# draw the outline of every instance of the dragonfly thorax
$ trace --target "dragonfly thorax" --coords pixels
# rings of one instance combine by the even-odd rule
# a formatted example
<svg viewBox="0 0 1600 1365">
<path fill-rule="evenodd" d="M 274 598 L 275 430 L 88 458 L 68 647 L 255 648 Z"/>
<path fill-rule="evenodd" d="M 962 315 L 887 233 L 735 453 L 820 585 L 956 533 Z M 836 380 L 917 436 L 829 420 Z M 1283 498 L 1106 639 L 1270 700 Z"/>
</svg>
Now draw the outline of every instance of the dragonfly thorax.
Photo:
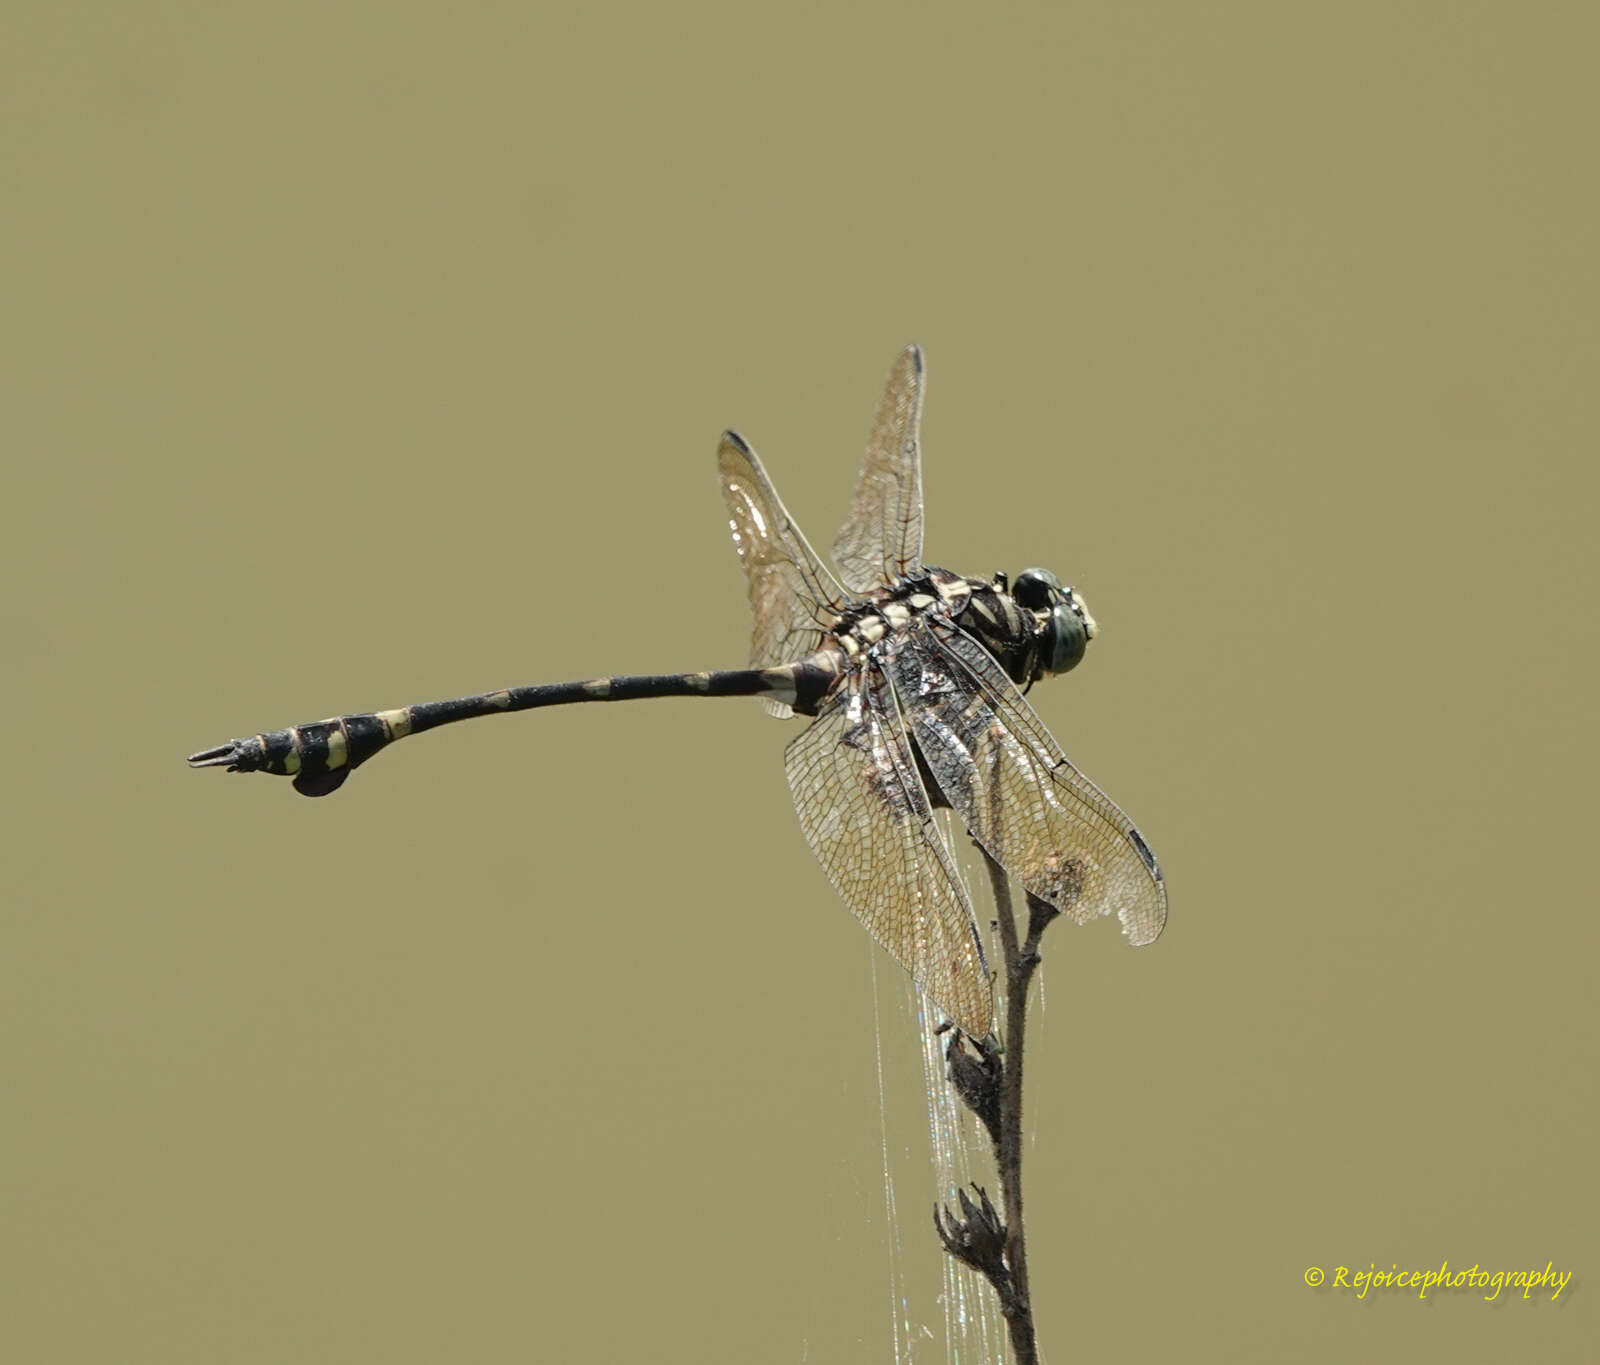
<svg viewBox="0 0 1600 1365">
<path fill-rule="evenodd" d="M 869 652 L 912 624 L 917 618 L 930 614 L 956 618 L 967 606 L 974 589 L 985 585 L 938 568 L 927 568 L 918 574 L 875 592 L 865 600 L 852 605 L 835 617 L 830 633 L 850 658 Z"/>
<path fill-rule="evenodd" d="M 1034 568 L 1023 571 L 1012 586 L 1002 574 L 991 580 L 968 578 L 931 566 L 855 604 L 835 618 L 831 634 L 848 660 L 894 647 L 894 638 L 921 617 L 933 614 L 953 621 L 980 641 L 1018 685 L 1026 687 L 1043 677 L 1064 673 L 1080 662 L 1096 627 L 1083 602 L 1050 571 Z"/>
<path fill-rule="evenodd" d="M 1096 627 L 1081 600 L 1046 569 L 1027 569 L 1009 589 L 1004 574 L 991 581 L 964 579 L 971 591 L 968 601 L 954 615 L 958 624 L 974 636 L 992 653 L 1014 682 L 1025 688 L 1043 677 L 1064 673 L 1080 662 Z"/>
</svg>

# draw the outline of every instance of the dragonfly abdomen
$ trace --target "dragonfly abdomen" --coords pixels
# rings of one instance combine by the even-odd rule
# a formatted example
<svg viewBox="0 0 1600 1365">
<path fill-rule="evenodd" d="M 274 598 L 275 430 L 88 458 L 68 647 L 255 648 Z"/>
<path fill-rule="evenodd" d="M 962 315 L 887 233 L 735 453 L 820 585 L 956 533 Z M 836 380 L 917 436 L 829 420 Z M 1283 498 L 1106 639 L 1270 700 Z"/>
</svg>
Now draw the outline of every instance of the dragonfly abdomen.
<svg viewBox="0 0 1600 1365">
<path fill-rule="evenodd" d="M 313 797 L 336 791 L 353 769 L 393 742 L 416 733 L 463 720 L 554 705 L 673 696 L 773 696 L 809 715 L 838 675 L 834 655 L 825 652 L 796 663 L 765 669 L 726 670 L 664 675 L 621 675 L 571 682 L 530 685 L 373 713 L 353 713 L 233 740 L 189 757 L 192 767 L 221 766 L 232 772 L 262 772 L 291 777 L 297 792 Z"/>
</svg>

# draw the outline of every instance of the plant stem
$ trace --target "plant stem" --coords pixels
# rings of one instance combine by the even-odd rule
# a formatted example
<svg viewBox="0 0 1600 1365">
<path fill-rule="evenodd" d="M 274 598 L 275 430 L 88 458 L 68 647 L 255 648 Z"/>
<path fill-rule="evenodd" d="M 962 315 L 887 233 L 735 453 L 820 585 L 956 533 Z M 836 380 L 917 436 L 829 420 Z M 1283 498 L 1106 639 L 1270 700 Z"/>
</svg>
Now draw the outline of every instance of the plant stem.
<svg viewBox="0 0 1600 1365">
<path fill-rule="evenodd" d="M 1058 911 L 1030 894 L 1027 937 L 1020 945 L 1008 877 L 1002 865 L 979 847 L 991 877 L 1005 976 L 1005 1013 L 1003 1049 L 992 1037 L 978 1041 L 956 1031 L 946 1049 L 950 1080 L 961 1100 L 982 1120 L 993 1142 L 1002 1192 L 1003 1214 L 996 1212 L 982 1188 L 975 1186 L 977 1202 L 958 1190 L 960 1217 L 947 1208 L 935 1208 L 935 1227 L 948 1253 L 985 1275 L 996 1292 L 1017 1365 L 1037 1365 L 1038 1349 L 1029 1288 L 1023 1203 L 1022 1160 L 1023 1069 L 1028 990 L 1039 961 L 1039 939 Z"/>
<path fill-rule="evenodd" d="M 1037 1345 L 1028 1284 L 1025 1228 L 1023 1214 L 1022 1132 L 1023 1068 L 1028 986 L 1039 957 L 1035 954 L 1023 955 L 1019 950 L 1008 876 L 1003 867 L 984 850 L 993 889 L 1006 975 L 1006 1016 L 1002 1065 L 1001 1126 L 995 1154 L 1002 1190 L 1005 1231 L 1005 1261 L 1010 1274 L 1013 1311 L 1006 1316 L 1017 1365 L 1033 1365 L 1037 1358 Z"/>
</svg>

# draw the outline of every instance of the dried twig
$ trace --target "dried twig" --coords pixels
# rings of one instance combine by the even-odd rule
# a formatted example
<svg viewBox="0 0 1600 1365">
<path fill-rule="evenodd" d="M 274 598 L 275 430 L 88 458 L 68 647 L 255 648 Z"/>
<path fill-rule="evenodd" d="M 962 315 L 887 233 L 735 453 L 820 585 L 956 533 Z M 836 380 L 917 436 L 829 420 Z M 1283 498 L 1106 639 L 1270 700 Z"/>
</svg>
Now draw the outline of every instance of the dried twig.
<svg viewBox="0 0 1600 1365">
<path fill-rule="evenodd" d="M 1030 894 L 1027 937 L 1019 944 L 1008 879 L 1004 868 L 980 846 L 993 886 L 1006 986 L 1003 1046 L 992 1037 L 976 1041 L 953 1029 L 946 1050 L 949 1080 L 960 1098 L 985 1126 L 994 1147 L 1002 1194 L 1003 1216 L 996 1211 L 985 1190 L 974 1184 L 977 1201 L 958 1190 L 959 1213 L 937 1205 L 933 1214 L 936 1230 L 947 1252 L 986 1277 L 994 1288 L 1007 1326 L 1016 1365 L 1037 1365 L 1038 1349 L 1028 1285 L 1022 1178 L 1022 1120 L 1023 1064 L 1028 988 L 1040 960 L 1039 939 L 1059 911 Z"/>
</svg>

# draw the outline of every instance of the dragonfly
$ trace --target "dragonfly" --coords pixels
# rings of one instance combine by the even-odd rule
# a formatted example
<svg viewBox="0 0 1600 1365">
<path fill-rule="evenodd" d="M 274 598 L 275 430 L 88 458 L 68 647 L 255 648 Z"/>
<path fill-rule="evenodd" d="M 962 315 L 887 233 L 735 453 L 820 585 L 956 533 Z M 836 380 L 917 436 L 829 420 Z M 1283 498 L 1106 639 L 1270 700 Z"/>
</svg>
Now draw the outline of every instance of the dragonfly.
<svg viewBox="0 0 1600 1365">
<path fill-rule="evenodd" d="M 1145 945 L 1159 937 L 1168 914 L 1164 878 L 1149 844 L 1123 812 L 1069 762 L 1023 694 L 1041 679 L 1065 673 L 1079 663 L 1098 628 L 1082 597 L 1044 568 L 975 579 L 924 564 L 920 432 L 926 372 L 921 349 L 912 345 L 896 358 L 875 416 L 849 514 L 834 542 L 831 573 L 789 515 L 754 450 L 735 430 L 723 432 L 716 458 L 730 530 L 746 581 L 753 621 L 748 668 L 659 675 L 623 675 L 523 686 L 377 712 L 353 713 L 236 739 L 189 756 L 191 766 L 284 775 L 307 797 L 331 794 L 359 766 L 399 739 L 459 721 L 555 705 L 675 696 L 753 696 L 774 716 L 811 718 L 785 749 L 785 772 L 803 833 L 839 897 L 953 1024 L 977 1040 L 989 1035 L 993 1019 L 992 981 L 976 916 L 935 809 L 946 808 L 1023 889 L 1079 924 L 1115 914 L 1130 944 Z"/>
</svg>

